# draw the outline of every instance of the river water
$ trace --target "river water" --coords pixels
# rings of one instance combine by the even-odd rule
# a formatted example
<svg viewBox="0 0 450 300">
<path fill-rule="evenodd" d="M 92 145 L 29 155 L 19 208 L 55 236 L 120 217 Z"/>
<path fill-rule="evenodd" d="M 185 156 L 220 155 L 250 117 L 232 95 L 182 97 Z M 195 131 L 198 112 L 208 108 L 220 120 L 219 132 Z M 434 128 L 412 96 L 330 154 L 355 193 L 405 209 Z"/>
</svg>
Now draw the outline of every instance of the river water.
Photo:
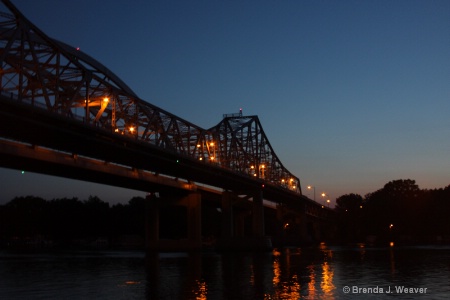
<svg viewBox="0 0 450 300">
<path fill-rule="evenodd" d="M 352 299 L 361 298 L 378 299 L 382 298 L 403 299 L 448 299 L 450 294 L 450 246 L 369 248 L 362 245 L 351 247 L 329 247 L 322 245 L 316 248 L 287 248 L 265 253 L 218 253 L 214 252 L 192 253 L 161 253 L 146 256 L 144 252 L 113 251 L 66 251 L 47 253 L 18 253 L 0 250 L 0 299 Z"/>
</svg>

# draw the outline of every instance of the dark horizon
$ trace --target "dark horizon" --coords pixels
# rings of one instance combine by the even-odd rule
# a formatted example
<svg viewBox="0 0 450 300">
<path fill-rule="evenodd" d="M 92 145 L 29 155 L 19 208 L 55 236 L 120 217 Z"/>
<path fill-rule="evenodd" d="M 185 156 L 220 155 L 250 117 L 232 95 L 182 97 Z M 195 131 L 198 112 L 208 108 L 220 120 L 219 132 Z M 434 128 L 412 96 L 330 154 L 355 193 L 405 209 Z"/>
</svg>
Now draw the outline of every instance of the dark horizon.
<svg viewBox="0 0 450 300">
<path fill-rule="evenodd" d="M 322 240 L 310 240 L 314 243 L 322 242 L 342 244 L 357 243 L 371 243 L 375 245 L 386 245 L 390 240 L 398 245 L 407 244 L 450 244 L 450 224 L 447 219 L 450 212 L 450 185 L 444 188 L 431 190 L 420 190 L 413 179 L 391 181 L 382 188 L 363 197 L 352 193 L 339 197 L 332 217 L 329 221 L 335 229 Z M 133 246 L 144 250 L 145 232 L 145 197 L 134 197 L 125 204 L 120 203 L 112 205 L 95 196 L 90 196 L 86 201 L 75 198 L 67 198 L 47 200 L 32 196 L 15 198 L 0 207 L 0 240 L 3 247 L 39 238 L 43 241 L 51 241 L 52 245 L 65 246 L 88 246 L 100 238 L 106 239 L 108 246 L 126 246 L 121 239 L 133 237 Z M 186 210 L 178 206 L 168 206 L 162 210 L 160 218 L 162 238 L 178 239 L 185 238 L 187 231 L 185 224 Z M 220 238 L 221 214 L 215 207 L 207 208 L 202 212 L 203 232 L 204 238 L 211 237 Z M 272 237 L 278 234 L 276 228 L 285 226 L 281 221 L 271 220 L 270 214 L 266 219 L 267 234 Z M 285 234 L 293 236 L 300 235 L 295 229 L 285 227 Z"/>
<path fill-rule="evenodd" d="M 269 1 L 238 3 L 187 3 L 183 1 L 142 3 L 138 5 L 127 5 L 122 1 L 109 1 L 107 6 L 89 1 L 79 1 L 68 6 L 65 2 L 24 0 L 13 2 L 26 17 L 49 36 L 80 49 L 103 64 L 120 77 L 140 98 L 205 128 L 215 125 L 224 113 L 238 112 L 241 107 L 246 114 L 259 116 L 270 141 L 283 164 L 301 180 L 304 193 L 308 196 L 306 186 L 315 186 L 318 194 L 324 192 L 329 194 L 332 206 L 338 196 L 354 192 L 363 195 L 380 187 L 387 181 L 399 178 L 414 178 L 422 189 L 431 189 L 448 185 L 450 163 L 446 149 L 450 149 L 449 130 L 449 65 L 447 61 L 450 44 L 447 34 L 450 23 L 448 1 L 413 1 L 341 2 L 327 1 L 319 3 L 299 2 L 286 2 L 274 4 Z M 125 191 L 98 185 L 82 184 L 69 180 L 55 180 L 59 184 L 52 186 L 52 180 L 39 176 L 21 176 L 15 171 L 0 168 L 2 196 L 13 197 L 18 193 L 37 194 L 47 197 L 60 197 L 70 190 L 70 195 L 109 194 L 108 198 L 122 193 L 128 199 L 135 195 L 134 191 Z M 73 16 L 83 15 L 84 22 L 66 16 L 69 10 Z M 101 16 L 96 12 L 107 10 Z"/>
</svg>

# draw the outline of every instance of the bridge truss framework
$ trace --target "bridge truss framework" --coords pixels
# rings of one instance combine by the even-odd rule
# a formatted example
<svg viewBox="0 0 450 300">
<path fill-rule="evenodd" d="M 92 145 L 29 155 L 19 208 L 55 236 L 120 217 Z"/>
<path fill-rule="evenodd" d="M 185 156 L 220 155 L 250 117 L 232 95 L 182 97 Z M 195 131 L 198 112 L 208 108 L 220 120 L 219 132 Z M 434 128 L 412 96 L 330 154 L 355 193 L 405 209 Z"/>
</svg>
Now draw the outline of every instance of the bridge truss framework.
<svg viewBox="0 0 450 300">
<path fill-rule="evenodd" d="M 225 115 L 221 122 L 212 128 L 206 129 L 199 127 L 139 98 L 120 78 L 96 60 L 74 47 L 49 37 L 24 17 L 20 11 L 8 0 L 1 0 L 10 13 L 0 13 L 0 89 L 1 95 L 11 100 L 32 106 L 36 108 L 110 132 L 138 142 L 147 143 L 171 153 L 175 153 L 182 158 L 187 158 L 253 177 L 262 182 L 301 194 L 300 180 L 285 168 L 273 150 L 257 116 L 243 116 L 242 113 Z"/>
</svg>

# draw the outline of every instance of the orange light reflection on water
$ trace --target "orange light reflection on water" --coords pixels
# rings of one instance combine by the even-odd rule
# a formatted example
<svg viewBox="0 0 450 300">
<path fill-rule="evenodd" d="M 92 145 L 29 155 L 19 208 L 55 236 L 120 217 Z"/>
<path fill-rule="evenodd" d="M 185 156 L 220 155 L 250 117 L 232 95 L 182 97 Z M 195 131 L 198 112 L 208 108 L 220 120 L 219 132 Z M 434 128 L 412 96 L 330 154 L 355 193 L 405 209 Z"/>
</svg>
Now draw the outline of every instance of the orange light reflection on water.
<svg viewBox="0 0 450 300">
<path fill-rule="evenodd" d="M 325 295 L 326 296 L 331 295 L 335 287 L 333 283 L 333 279 L 334 273 L 332 267 L 327 263 L 329 262 L 324 262 L 322 265 L 322 279 L 321 286 L 322 290 Z"/>
<path fill-rule="evenodd" d="M 307 267 L 309 271 L 309 278 L 310 280 L 308 284 L 308 294 L 311 296 L 315 297 L 316 295 L 316 289 L 315 285 L 316 283 L 316 279 L 314 265 L 310 265 Z"/>
<path fill-rule="evenodd" d="M 280 283 L 281 274 L 280 261 L 279 263 L 280 252 L 276 250 L 273 250 L 273 254 L 275 258 L 273 264 L 273 271 L 274 275 L 272 281 L 274 287 L 277 287 Z"/>
<path fill-rule="evenodd" d="M 283 277 L 282 270 L 280 263 L 280 259 L 285 258 L 284 262 L 285 266 L 284 265 L 283 269 L 290 269 L 291 260 L 290 259 L 291 252 L 290 249 L 285 249 L 286 253 L 283 255 L 277 250 L 273 250 L 274 261 L 273 262 L 273 274 L 272 283 L 275 291 L 275 295 L 265 294 L 264 299 L 301 299 L 301 291 L 300 278 L 298 278 L 297 274 L 288 274 Z M 287 276 L 287 280 L 283 279 Z"/>
<path fill-rule="evenodd" d="M 272 252 L 274 256 L 273 267 L 273 275 L 272 282 L 275 293 L 271 295 L 266 294 L 264 299 L 300 299 L 305 297 L 309 299 L 324 298 L 333 298 L 336 287 L 333 282 L 334 278 L 334 270 L 333 266 L 330 262 L 333 257 L 333 252 L 324 243 L 319 247 L 321 260 L 317 261 L 312 260 L 309 256 L 300 258 L 302 261 L 306 261 L 308 264 L 304 266 L 303 271 L 292 273 L 283 273 L 287 270 L 295 270 L 296 265 L 290 266 L 294 261 L 292 255 L 296 257 L 304 255 L 301 251 L 294 252 L 290 249 L 285 250 L 286 252 L 282 254 L 277 250 Z M 304 272 L 307 277 L 300 275 Z M 298 258 L 295 259 L 297 265 Z"/>
<path fill-rule="evenodd" d="M 206 282 L 198 280 L 197 281 L 196 279 L 195 284 L 196 285 L 192 292 L 195 296 L 195 299 L 198 300 L 206 300 L 207 298 L 207 286 Z"/>
</svg>

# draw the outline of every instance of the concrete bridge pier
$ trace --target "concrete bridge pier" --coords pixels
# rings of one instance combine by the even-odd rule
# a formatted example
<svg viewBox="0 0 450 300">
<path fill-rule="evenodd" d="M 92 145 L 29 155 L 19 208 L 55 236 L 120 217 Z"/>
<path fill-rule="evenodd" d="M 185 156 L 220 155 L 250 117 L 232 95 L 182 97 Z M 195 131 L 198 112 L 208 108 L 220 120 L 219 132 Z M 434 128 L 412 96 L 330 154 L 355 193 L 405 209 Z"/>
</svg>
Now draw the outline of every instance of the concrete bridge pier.
<svg viewBox="0 0 450 300">
<path fill-rule="evenodd" d="M 222 240 L 226 240 L 231 239 L 234 235 L 234 227 L 233 201 L 234 201 L 236 197 L 232 192 L 228 191 L 224 191 L 222 194 L 221 205 L 222 216 L 221 237 Z"/>
<path fill-rule="evenodd" d="M 311 244 L 312 240 L 312 235 L 313 231 L 310 227 L 312 223 L 310 222 L 308 217 L 304 209 L 294 208 L 290 208 L 285 205 L 277 205 L 277 211 L 276 216 L 279 223 L 281 227 L 280 233 L 274 241 L 277 245 L 281 247 L 286 246 L 298 246 L 307 245 Z"/>
<path fill-rule="evenodd" d="M 217 242 L 217 248 L 220 250 L 268 250 L 272 248 L 271 239 L 265 236 L 263 195 L 261 191 L 257 191 L 252 194 L 252 201 L 245 199 L 241 199 L 231 191 L 224 191 L 222 194 L 222 225 L 221 236 Z M 245 234 L 245 217 L 248 213 L 236 211 L 232 206 L 239 201 L 248 201 L 251 206 L 252 225 L 250 234 Z"/>
<path fill-rule="evenodd" d="M 186 195 L 165 197 L 158 197 L 154 194 L 147 196 L 146 201 L 146 251 L 181 251 L 200 250 L 202 246 L 201 209 L 201 194 L 198 192 L 190 192 Z M 161 209 L 169 209 L 176 206 L 183 206 L 186 210 L 186 224 L 187 232 L 185 237 L 174 239 L 169 238 L 165 239 L 160 239 L 160 219 Z"/>
<path fill-rule="evenodd" d="M 159 211 L 160 207 L 159 200 L 154 194 L 148 194 L 146 198 L 145 207 L 145 246 L 146 250 L 157 250 L 159 243 Z"/>
<path fill-rule="evenodd" d="M 253 197 L 252 213 L 253 217 L 252 219 L 253 231 L 253 236 L 256 238 L 264 237 L 265 236 L 264 215 L 263 194 L 261 190 L 253 192 Z"/>
<path fill-rule="evenodd" d="M 272 250 L 272 242 L 270 237 L 266 236 L 265 225 L 264 205 L 263 200 L 263 190 L 258 190 L 253 192 L 252 211 L 252 219 L 253 235 L 251 241 L 250 239 L 251 244 L 250 248 L 254 250 Z"/>
</svg>

